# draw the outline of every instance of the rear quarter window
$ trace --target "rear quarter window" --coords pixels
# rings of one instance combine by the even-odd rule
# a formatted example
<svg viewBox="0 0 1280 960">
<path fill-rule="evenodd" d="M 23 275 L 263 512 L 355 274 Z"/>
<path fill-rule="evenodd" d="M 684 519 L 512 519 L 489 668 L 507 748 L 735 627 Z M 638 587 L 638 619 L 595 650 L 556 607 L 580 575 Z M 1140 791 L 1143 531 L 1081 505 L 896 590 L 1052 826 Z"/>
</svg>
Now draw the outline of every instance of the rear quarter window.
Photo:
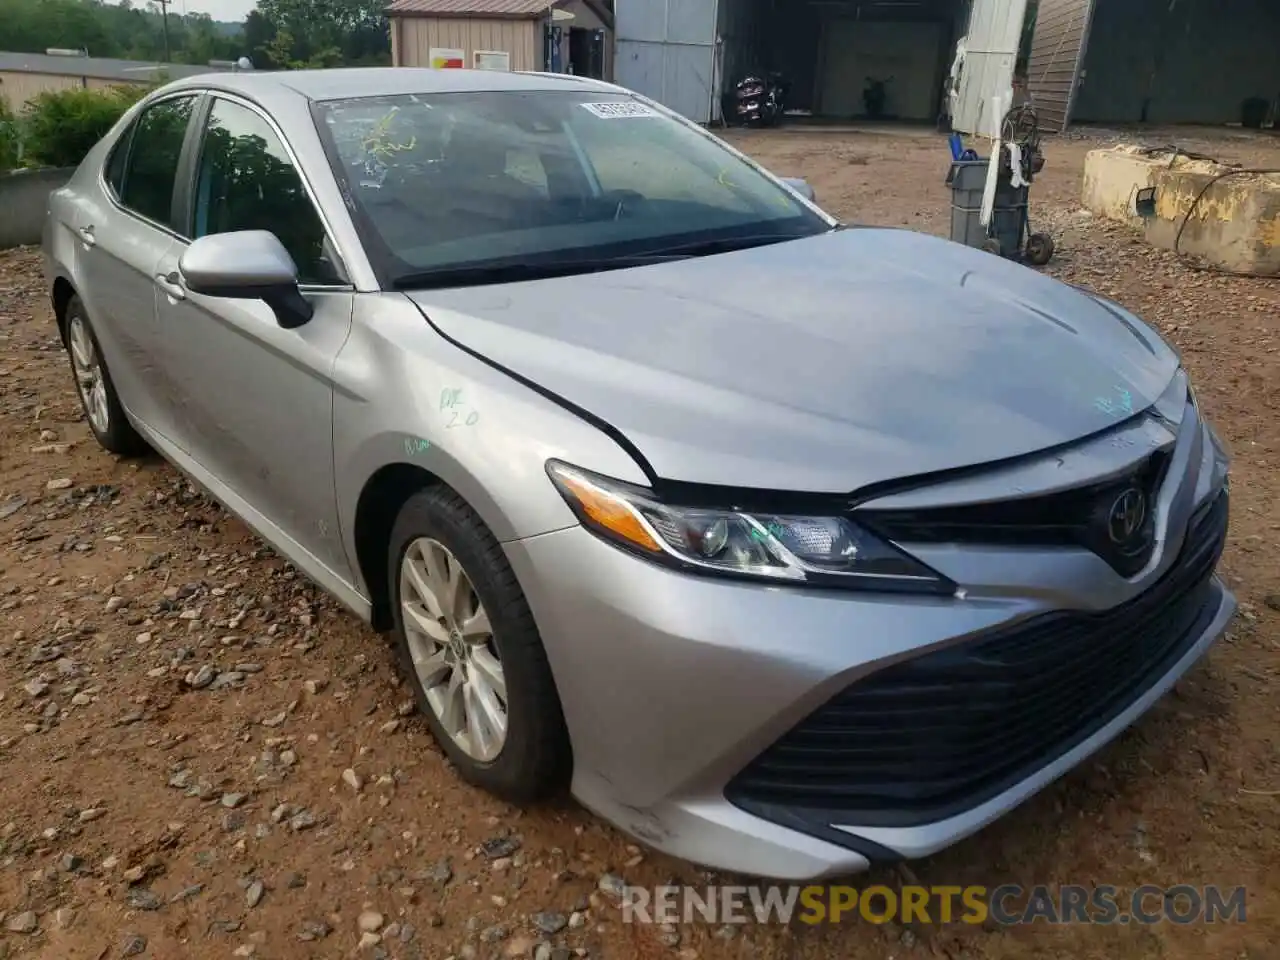
<svg viewBox="0 0 1280 960">
<path fill-rule="evenodd" d="M 135 120 L 121 135 L 117 140 L 108 157 L 104 171 L 104 177 L 107 183 L 117 198 L 122 195 L 125 172 L 128 159 L 128 153 L 136 122 Z"/>
</svg>

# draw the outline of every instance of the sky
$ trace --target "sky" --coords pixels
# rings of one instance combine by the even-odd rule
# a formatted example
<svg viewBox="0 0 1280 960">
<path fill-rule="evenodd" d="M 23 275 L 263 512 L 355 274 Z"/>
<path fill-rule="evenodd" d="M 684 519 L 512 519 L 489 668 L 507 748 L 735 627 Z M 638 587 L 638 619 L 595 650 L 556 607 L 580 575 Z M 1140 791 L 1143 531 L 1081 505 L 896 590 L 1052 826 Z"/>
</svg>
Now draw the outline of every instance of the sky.
<svg viewBox="0 0 1280 960">
<path fill-rule="evenodd" d="M 207 13 L 215 20 L 230 21 L 241 21 L 256 5 L 255 0 L 175 0 L 169 8 L 171 12 L 176 12 Z"/>
</svg>

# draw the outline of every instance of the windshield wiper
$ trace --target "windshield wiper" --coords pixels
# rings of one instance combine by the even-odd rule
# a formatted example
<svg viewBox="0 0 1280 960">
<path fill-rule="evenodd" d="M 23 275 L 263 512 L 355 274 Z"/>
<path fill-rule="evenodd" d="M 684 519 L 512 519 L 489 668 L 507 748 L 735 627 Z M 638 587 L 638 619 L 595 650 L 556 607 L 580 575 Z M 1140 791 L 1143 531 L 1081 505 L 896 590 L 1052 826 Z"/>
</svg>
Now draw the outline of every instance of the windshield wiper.
<svg viewBox="0 0 1280 960">
<path fill-rule="evenodd" d="M 515 263 L 436 268 L 402 275 L 393 279 L 392 287 L 399 290 L 424 289 L 510 283 L 598 272 L 648 264 L 674 257 L 642 255 L 608 258 L 587 258 L 536 263 Z"/>
<path fill-rule="evenodd" d="M 774 233 L 752 235 L 694 242 L 659 248 L 650 255 L 657 257 L 693 257 L 708 256 L 801 239 L 821 234 Z M 839 227 L 823 232 L 834 232 Z"/>
<path fill-rule="evenodd" d="M 510 283 L 599 272 L 712 255 L 804 238 L 802 234 L 759 234 L 749 236 L 673 245 L 639 253 L 608 257 L 561 259 L 538 263 L 518 262 L 479 264 L 468 266 L 447 266 L 404 274 L 392 279 L 392 289 L 412 290 Z"/>
</svg>

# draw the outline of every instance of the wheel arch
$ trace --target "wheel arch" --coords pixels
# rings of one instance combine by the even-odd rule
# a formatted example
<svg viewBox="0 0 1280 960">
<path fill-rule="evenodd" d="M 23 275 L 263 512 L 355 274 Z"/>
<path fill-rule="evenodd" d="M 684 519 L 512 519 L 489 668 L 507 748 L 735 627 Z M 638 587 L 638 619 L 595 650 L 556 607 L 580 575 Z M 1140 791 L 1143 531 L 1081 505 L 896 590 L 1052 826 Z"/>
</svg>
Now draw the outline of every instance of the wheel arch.
<svg viewBox="0 0 1280 960">
<path fill-rule="evenodd" d="M 59 333 L 62 342 L 65 347 L 67 336 L 67 316 L 68 308 L 72 298 L 77 295 L 77 291 L 69 279 L 60 274 L 54 280 L 51 292 L 51 303 Z"/>
<path fill-rule="evenodd" d="M 418 465 L 395 461 L 380 467 L 367 479 L 358 496 L 354 516 L 353 536 L 356 566 L 370 599 L 370 623 L 376 631 L 385 632 L 395 627 L 391 609 L 391 586 L 388 575 L 387 551 L 395 521 L 406 501 L 417 491 L 435 486 L 449 487 L 439 476 Z"/>
</svg>

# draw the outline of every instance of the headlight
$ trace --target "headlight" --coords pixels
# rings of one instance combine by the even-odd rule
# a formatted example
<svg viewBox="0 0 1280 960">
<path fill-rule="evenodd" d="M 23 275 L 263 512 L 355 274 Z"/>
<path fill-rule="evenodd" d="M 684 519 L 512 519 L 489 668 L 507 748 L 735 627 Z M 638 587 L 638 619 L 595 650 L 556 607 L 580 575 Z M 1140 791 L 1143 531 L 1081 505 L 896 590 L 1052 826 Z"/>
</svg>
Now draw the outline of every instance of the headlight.
<svg viewBox="0 0 1280 960">
<path fill-rule="evenodd" d="M 613 480 L 555 461 L 548 461 L 547 473 L 586 529 L 624 549 L 651 560 L 693 572 L 714 573 L 773 581 L 882 590 L 913 590 L 934 593 L 953 593 L 954 585 L 933 570 L 853 522 L 838 516 L 804 516 L 674 505 L 661 502 L 647 489 Z"/>
</svg>

